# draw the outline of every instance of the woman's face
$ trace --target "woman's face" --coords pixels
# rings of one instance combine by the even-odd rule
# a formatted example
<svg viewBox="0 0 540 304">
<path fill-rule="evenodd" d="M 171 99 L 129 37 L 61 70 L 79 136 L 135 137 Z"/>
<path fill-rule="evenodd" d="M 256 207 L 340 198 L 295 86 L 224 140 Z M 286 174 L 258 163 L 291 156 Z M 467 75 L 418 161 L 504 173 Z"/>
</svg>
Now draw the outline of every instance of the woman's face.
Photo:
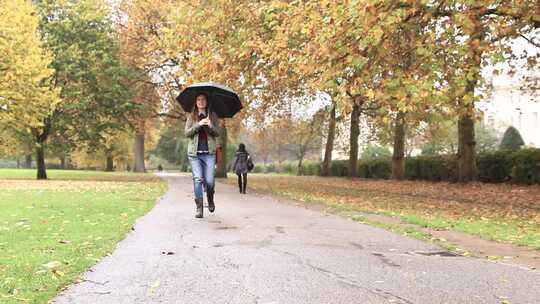
<svg viewBox="0 0 540 304">
<path fill-rule="evenodd" d="M 208 104 L 206 97 L 207 96 L 202 95 L 198 95 L 196 99 L 196 104 L 198 109 L 202 110 L 207 108 L 207 104 Z"/>
</svg>

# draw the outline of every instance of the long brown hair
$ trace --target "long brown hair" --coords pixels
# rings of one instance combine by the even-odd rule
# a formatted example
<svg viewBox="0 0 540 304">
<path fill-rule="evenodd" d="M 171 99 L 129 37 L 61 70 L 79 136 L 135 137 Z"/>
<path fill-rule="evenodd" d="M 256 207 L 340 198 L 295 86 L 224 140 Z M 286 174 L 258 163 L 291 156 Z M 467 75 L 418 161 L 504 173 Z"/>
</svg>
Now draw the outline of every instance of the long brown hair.
<svg viewBox="0 0 540 304">
<path fill-rule="evenodd" d="M 200 94 L 199 92 L 195 98 L 195 100 L 200 96 L 205 96 L 207 102 L 206 111 L 207 117 L 210 117 L 210 108 L 209 95 L 205 92 L 201 92 Z M 192 119 L 194 122 L 198 121 L 199 111 L 196 102 L 195 102 L 192 111 Z"/>
</svg>

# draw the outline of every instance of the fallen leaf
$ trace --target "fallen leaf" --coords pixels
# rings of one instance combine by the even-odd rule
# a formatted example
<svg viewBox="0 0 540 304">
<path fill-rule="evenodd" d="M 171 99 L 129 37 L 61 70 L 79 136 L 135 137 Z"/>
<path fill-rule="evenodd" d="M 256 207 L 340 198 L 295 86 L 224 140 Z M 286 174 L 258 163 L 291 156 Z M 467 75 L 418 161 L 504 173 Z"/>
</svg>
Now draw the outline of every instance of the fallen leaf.
<svg viewBox="0 0 540 304">
<path fill-rule="evenodd" d="M 61 264 L 59 261 L 52 261 L 42 265 L 44 267 L 48 269 L 53 269 L 57 268 L 62 265 Z"/>
</svg>

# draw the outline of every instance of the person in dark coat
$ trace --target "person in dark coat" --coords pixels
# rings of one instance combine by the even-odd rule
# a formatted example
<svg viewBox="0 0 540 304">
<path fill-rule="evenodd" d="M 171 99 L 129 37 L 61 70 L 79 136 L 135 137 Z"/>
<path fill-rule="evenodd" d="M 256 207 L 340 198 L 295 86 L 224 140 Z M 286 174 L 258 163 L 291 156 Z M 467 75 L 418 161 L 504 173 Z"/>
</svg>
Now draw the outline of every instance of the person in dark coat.
<svg viewBox="0 0 540 304">
<path fill-rule="evenodd" d="M 237 151 L 235 155 L 235 159 L 233 167 L 233 172 L 238 176 L 238 180 L 239 192 L 246 195 L 247 179 L 247 174 L 250 170 L 253 165 L 250 154 L 247 152 L 244 144 L 240 143 Z"/>
</svg>

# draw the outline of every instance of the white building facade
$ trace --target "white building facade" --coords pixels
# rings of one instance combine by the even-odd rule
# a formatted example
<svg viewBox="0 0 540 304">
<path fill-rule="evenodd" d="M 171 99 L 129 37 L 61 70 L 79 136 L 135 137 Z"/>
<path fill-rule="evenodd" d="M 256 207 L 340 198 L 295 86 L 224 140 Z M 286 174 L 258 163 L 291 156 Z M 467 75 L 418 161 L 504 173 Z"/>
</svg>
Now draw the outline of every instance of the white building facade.
<svg viewBox="0 0 540 304">
<path fill-rule="evenodd" d="M 521 83 L 517 80 L 507 75 L 501 75 L 493 78 L 492 83 L 493 87 L 491 96 L 487 102 L 482 102 L 477 106 L 484 111 L 484 123 L 495 128 L 502 133 L 510 126 L 514 126 L 520 133 L 526 145 L 536 147 L 540 147 L 540 97 L 529 91 L 521 87 Z"/>
</svg>

